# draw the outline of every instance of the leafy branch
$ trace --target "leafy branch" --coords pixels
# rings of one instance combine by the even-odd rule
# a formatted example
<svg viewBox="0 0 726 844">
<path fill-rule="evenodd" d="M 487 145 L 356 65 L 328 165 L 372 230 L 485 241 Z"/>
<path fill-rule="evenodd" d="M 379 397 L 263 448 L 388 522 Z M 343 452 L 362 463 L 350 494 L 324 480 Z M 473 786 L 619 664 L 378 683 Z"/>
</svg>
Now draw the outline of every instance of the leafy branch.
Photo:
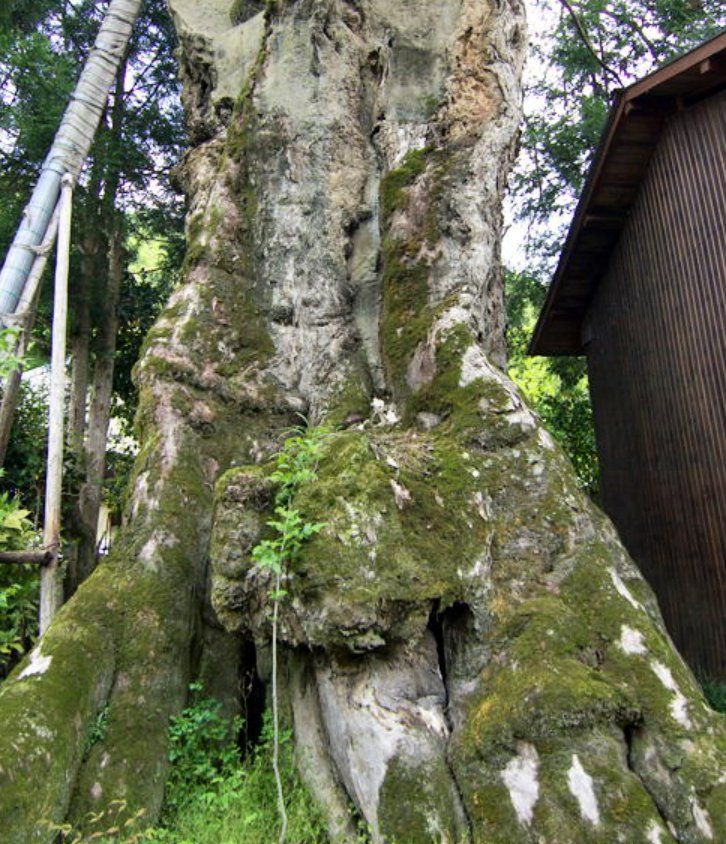
<svg viewBox="0 0 726 844">
<path fill-rule="evenodd" d="M 318 462 L 322 452 L 324 440 L 330 431 L 323 428 L 306 429 L 299 427 L 294 429 L 275 458 L 275 469 L 270 478 L 277 487 L 274 503 L 274 518 L 266 523 L 274 532 L 272 538 L 263 540 L 252 550 L 252 557 L 262 569 L 266 569 L 274 574 L 274 587 L 270 594 L 273 604 L 272 641 L 273 767 L 277 790 L 278 808 L 281 820 L 280 844 L 286 840 L 288 822 L 279 763 L 279 723 L 277 677 L 277 637 L 280 601 L 288 594 L 282 587 L 283 576 L 289 577 L 289 571 L 304 543 L 323 528 L 325 524 L 306 522 L 303 515 L 294 505 L 295 496 L 302 487 L 316 479 Z"/>
<path fill-rule="evenodd" d="M 0 330 L 0 379 L 5 379 L 17 368 L 21 361 L 21 359 L 17 352 L 20 330 L 21 329 L 13 327 Z"/>
</svg>

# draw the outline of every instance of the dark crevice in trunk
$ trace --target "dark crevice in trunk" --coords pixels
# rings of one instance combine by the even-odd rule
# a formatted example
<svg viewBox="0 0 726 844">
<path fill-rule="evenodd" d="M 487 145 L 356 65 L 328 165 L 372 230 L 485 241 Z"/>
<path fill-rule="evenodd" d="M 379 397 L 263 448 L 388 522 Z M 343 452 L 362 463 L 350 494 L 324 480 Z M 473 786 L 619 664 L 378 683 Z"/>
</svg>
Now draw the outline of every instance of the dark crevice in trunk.
<svg viewBox="0 0 726 844">
<path fill-rule="evenodd" d="M 449 697 L 446 657 L 443 628 L 443 613 L 439 612 L 440 603 L 440 599 L 436 599 L 433 604 L 428 624 L 428 628 L 433 633 L 437 648 L 438 662 L 444 688 L 445 696 L 445 708 L 448 726 L 450 730 L 452 726 L 448 717 Z"/>
<path fill-rule="evenodd" d="M 623 729 L 623 733 L 626 747 L 626 762 L 629 769 L 630 770 L 637 775 L 632 756 L 633 752 L 633 745 L 634 735 L 637 729 L 636 724 L 626 724 Z"/>
<path fill-rule="evenodd" d="M 474 828 L 457 775 L 449 755 L 450 739 L 453 734 L 454 726 L 450 711 L 450 697 L 449 674 L 447 659 L 447 651 L 444 632 L 446 627 L 451 619 L 457 620 L 471 612 L 465 604 L 456 603 L 440 612 L 440 602 L 437 598 L 433 603 L 429 619 L 428 626 L 434 637 L 436 644 L 439 668 L 443 684 L 445 697 L 444 714 L 449 732 L 449 737 L 445 752 L 445 761 L 458 798 L 462 814 L 466 824 L 467 841 L 472 841 Z"/>
<path fill-rule="evenodd" d="M 242 724 L 238 739 L 243 756 L 248 755 L 259 742 L 262 734 L 263 727 L 266 697 L 265 687 L 258 673 L 256 648 L 252 640 L 246 639 L 242 642 L 239 675 L 239 701 Z"/>
</svg>

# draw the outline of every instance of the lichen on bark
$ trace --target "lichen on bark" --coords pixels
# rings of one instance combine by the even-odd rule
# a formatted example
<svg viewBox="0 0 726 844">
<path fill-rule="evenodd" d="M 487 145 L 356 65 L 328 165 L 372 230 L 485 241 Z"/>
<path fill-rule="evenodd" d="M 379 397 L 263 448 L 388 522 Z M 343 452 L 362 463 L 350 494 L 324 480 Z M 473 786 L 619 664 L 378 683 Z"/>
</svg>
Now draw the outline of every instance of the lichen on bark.
<svg viewBox="0 0 726 844">
<path fill-rule="evenodd" d="M 139 368 L 141 443 L 127 525 L 114 552 L 63 610 L 33 655 L 0 689 L 0 714 L 19 724 L 18 736 L 0 735 L 0 819 L 12 842 L 50 840 L 37 818 L 78 821 L 117 798 L 155 818 L 162 800 L 168 718 L 183 707 L 188 680 L 197 672 L 238 671 L 242 641 L 264 683 L 269 681 L 270 585 L 250 554 L 264 534 L 274 494 L 270 457 L 299 416 L 332 425 L 314 482 L 295 499 L 308 520 L 326 525 L 304 548 L 290 574 L 280 622 L 283 713 L 294 733 L 301 771 L 328 816 L 331 841 L 355 840 L 348 811 L 352 804 L 377 842 L 612 841 L 717 841 L 724 838 L 724 719 L 711 712 L 665 632 L 654 598 L 601 513 L 578 490 L 570 466 L 504 374 L 503 306 L 498 257 L 502 195 L 517 132 L 524 37 L 523 7 L 470 0 L 293 0 L 266 4 L 173 0 L 192 147 L 183 166 L 189 201 L 186 277 L 148 338 Z M 98 712 L 109 707 L 105 736 L 87 752 L 85 739 Z"/>
</svg>

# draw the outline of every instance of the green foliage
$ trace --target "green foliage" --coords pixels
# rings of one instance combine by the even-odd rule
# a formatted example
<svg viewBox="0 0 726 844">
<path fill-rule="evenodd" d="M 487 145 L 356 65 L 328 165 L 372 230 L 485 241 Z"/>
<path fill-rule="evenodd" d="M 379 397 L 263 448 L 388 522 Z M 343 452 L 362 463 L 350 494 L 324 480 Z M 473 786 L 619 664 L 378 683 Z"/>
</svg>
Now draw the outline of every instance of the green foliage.
<svg viewBox="0 0 726 844">
<path fill-rule="evenodd" d="M 31 647 L 37 635 L 37 623 L 39 584 L 39 574 L 36 565 L 0 565 L 0 680 L 4 679 L 14 666 Z M 38 545 L 38 537 L 28 516 L 30 511 L 23 508 L 19 498 L 6 492 L 0 492 L 0 551 L 27 550 Z M 0 468 L 0 479 L 5 473 Z"/>
<path fill-rule="evenodd" d="M 726 714 L 726 682 L 711 677 L 701 678 L 701 684 L 706 698 L 710 706 L 718 712 Z"/>
<path fill-rule="evenodd" d="M 123 441 L 118 443 L 112 443 L 111 448 L 107 451 L 106 460 L 106 476 L 104 482 L 104 499 L 109 511 L 118 518 L 122 515 L 125 509 L 129 492 L 130 482 L 134 467 L 136 455 L 135 444 Z"/>
<path fill-rule="evenodd" d="M 304 543 L 324 527 L 323 523 L 308 523 L 293 505 L 294 495 L 315 479 L 324 439 L 330 432 L 321 428 L 308 429 L 297 427 L 291 431 L 274 460 L 275 467 L 270 478 L 277 487 L 274 503 L 275 518 L 266 522 L 273 532 L 273 538 L 262 540 L 252 551 L 252 557 L 262 569 L 266 569 L 274 574 L 274 587 L 270 595 L 274 605 L 272 627 L 272 765 L 276 787 L 278 811 L 281 823 L 279 842 L 284 842 L 287 836 L 289 821 L 280 761 L 281 741 L 279 722 L 279 704 L 277 690 L 277 626 L 280 600 L 288 593 L 281 587 L 282 579 L 296 559 Z"/>
<path fill-rule="evenodd" d="M 193 798 L 200 789 L 206 789 L 220 782 L 239 761 L 239 751 L 233 739 L 242 727 L 238 721 L 231 723 L 221 715 L 221 705 L 218 701 L 200 696 L 203 687 L 198 682 L 189 686 L 191 692 L 197 696 L 197 700 L 179 715 L 172 719 L 169 730 L 170 747 L 169 756 L 171 767 L 166 790 L 165 802 L 167 814 L 173 815 Z"/>
<path fill-rule="evenodd" d="M 10 492 L 12 496 L 20 499 L 33 514 L 33 522 L 39 525 L 42 512 L 45 478 L 47 438 L 47 397 L 44 390 L 35 388 L 23 382 L 21 385 L 18 404 L 4 464 L 4 474 L 0 479 L 0 489 Z"/>
<path fill-rule="evenodd" d="M 546 25 L 535 30 L 528 76 L 521 155 L 515 173 L 513 195 L 519 218 L 528 223 L 528 248 L 532 265 L 543 265 L 562 248 L 562 228 L 580 191 L 589 159 L 596 147 L 607 115 L 613 92 L 720 32 L 726 22 L 723 4 L 715 0 L 696 2 L 689 0 L 618 0 L 606 3 L 601 0 L 580 0 L 570 3 L 536 0 L 536 7 Z"/>
<path fill-rule="evenodd" d="M 269 761 L 272 742 L 270 723 L 266 723 L 261 742 L 242 759 L 235 738 L 240 726 L 239 720 L 231 723 L 222 716 L 220 703 L 201 696 L 172 721 L 170 729 L 171 748 L 170 752 L 171 770 L 167 786 L 164 812 L 160 826 L 148 832 L 146 840 L 179 844 L 224 844 L 228 842 L 251 844 L 266 844 L 275 839 L 278 825 L 276 787 Z M 297 774 L 293 756 L 293 742 L 289 732 L 281 735 L 281 772 L 286 792 L 289 823 L 289 840 L 300 844 L 327 841 L 323 816 Z M 191 689 L 196 695 L 201 692 L 200 684 L 192 684 Z"/>
<path fill-rule="evenodd" d="M 39 578 L 38 567 L 34 565 L 4 566 L 5 571 L 0 571 L 0 680 L 4 679 L 21 659 L 32 647 L 37 635 L 37 623 L 39 592 Z"/>
<path fill-rule="evenodd" d="M 545 286 L 530 274 L 508 272 L 505 278 L 507 301 L 507 336 L 509 355 L 509 374 L 525 393 L 531 405 L 571 459 L 581 485 L 591 496 L 596 496 L 599 483 L 599 470 L 585 360 L 581 358 L 554 358 L 528 357 L 527 349 L 546 291 Z"/>
<path fill-rule="evenodd" d="M 27 517 L 31 512 L 22 507 L 17 497 L 12 497 L 6 492 L 1 492 L 0 497 L 0 550 L 7 551 L 27 549 L 34 542 L 33 526 Z M 4 470 L 0 469 L 0 478 Z"/>
<path fill-rule="evenodd" d="M 317 464 L 322 452 L 324 440 L 330 431 L 323 428 L 306 429 L 296 428 L 291 436 L 286 439 L 282 449 L 274 458 L 275 468 L 270 477 L 277 488 L 274 511 L 276 517 L 266 522 L 273 532 L 273 537 L 262 541 L 252 550 L 252 557 L 261 567 L 269 570 L 278 576 L 282 575 L 295 560 L 304 542 L 322 529 L 324 524 L 306 522 L 301 513 L 292 503 L 296 492 L 315 479 Z M 278 591 L 273 597 L 282 597 L 285 593 Z"/>
<path fill-rule="evenodd" d="M 86 740 L 86 744 L 84 749 L 86 754 L 90 751 L 92 747 L 103 740 L 106 734 L 108 723 L 108 716 L 109 708 L 106 703 L 99 711 L 90 729 Z"/>
<path fill-rule="evenodd" d="M 0 379 L 5 379 L 15 370 L 20 362 L 20 358 L 16 354 L 16 348 L 19 335 L 19 329 L 15 328 L 8 328 L 4 329 L 0 329 Z"/>
</svg>

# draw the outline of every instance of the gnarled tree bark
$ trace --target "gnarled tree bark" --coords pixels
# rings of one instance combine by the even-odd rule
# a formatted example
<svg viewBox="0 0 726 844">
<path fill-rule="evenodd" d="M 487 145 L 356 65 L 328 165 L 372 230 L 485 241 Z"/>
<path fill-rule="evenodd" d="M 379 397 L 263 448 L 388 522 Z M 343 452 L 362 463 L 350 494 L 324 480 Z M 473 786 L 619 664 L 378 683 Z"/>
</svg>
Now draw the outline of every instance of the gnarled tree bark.
<svg viewBox="0 0 726 844">
<path fill-rule="evenodd" d="M 37 648 L 0 690 L 0 714 L 17 732 L 0 734 L 0 818 L 12 841 L 49 840 L 37 818 L 78 821 L 117 798 L 154 818 L 162 799 L 168 717 L 181 708 L 200 642 L 224 642 L 201 656 L 209 674 L 236 676 L 235 635 L 255 645 L 263 681 L 270 639 L 270 584 L 249 557 L 267 519 L 271 485 L 266 461 L 298 414 L 333 425 L 315 482 L 298 496 L 303 513 L 327 526 L 309 542 L 290 576 L 280 622 L 284 685 L 302 772 L 329 817 L 331 841 L 349 839 L 348 807 L 352 805 L 371 827 L 373 841 L 449 842 L 714 841 L 724 837 L 723 720 L 709 709 L 663 628 L 655 600 L 602 514 L 579 492 L 569 465 L 500 369 L 504 361 L 502 290 L 499 275 L 500 204 L 519 122 L 519 81 L 525 41 L 522 5 L 464 0 L 299 0 L 268 5 L 173 0 L 193 147 L 185 161 L 189 207 L 187 275 L 150 335 L 138 370 L 141 442 L 128 525 L 113 552 L 64 608 Z M 101 742 L 83 751 L 91 723 L 106 702 L 109 726 Z"/>
</svg>

